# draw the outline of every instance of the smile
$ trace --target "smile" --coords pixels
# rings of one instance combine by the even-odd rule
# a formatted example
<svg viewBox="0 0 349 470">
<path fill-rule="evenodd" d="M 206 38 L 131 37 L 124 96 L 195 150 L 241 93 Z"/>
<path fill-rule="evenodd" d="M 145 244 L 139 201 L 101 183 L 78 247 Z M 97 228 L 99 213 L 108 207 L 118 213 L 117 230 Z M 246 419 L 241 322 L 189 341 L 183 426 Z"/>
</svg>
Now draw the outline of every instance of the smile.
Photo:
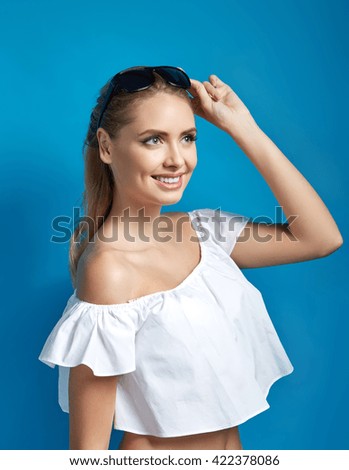
<svg viewBox="0 0 349 470">
<path fill-rule="evenodd" d="M 177 189 L 181 187 L 182 185 L 182 175 L 175 178 L 166 178 L 159 176 L 153 176 L 151 177 L 155 180 L 158 185 L 166 188 L 173 189 Z"/>
</svg>

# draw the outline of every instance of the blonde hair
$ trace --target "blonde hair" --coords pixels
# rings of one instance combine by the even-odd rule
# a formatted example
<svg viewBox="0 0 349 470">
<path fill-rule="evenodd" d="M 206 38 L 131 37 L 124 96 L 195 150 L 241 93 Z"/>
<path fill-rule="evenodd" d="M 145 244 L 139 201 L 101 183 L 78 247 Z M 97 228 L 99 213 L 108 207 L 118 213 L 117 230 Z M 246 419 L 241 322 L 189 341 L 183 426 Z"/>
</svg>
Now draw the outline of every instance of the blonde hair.
<svg viewBox="0 0 349 470">
<path fill-rule="evenodd" d="M 75 225 L 69 244 L 69 269 L 74 289 L 76 286 L 76 277 L 78 262 L 88 243 L 103 224 L 112 207 L 115 182 L 110 166 L 101 160 L 99 152 L 99 145 L 96 133 L 96 128 L 103 101 L 110 82 L 109 80 L 100 90 L 97 102 L 91 113 L 88 131 L 83 145 L 84 173 L 84 188 L 81 205 L 84 215 Z M 131 123 L 133 119 L 132 110 L 145 99 L 149 98 L 159 92 L 164 92 L 185 98 L 192 107 L 192 101 L 186 90 L 169 84 L 155 73 L 155 81 L 148 89 L 133 93 L 121 92 L 113 97 L 103 115 L 101 126 L 107 132 L 112 139 L 116 137 L 121 128 Z"/>
</svg>

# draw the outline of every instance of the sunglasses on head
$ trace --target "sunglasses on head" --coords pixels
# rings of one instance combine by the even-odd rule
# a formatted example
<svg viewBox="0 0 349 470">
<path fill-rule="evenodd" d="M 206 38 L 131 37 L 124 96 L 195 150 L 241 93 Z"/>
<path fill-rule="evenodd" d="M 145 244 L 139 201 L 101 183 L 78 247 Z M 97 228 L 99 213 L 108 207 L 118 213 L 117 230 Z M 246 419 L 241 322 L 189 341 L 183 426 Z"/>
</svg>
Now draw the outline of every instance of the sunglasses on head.
<svg viewBox="0 0 349 470">
<path fill-rule="evenodd" d="M 181 67 L 168 66 L 135 66 L 119 72 L 110 80 L 110 84 L 105 97 L 97 125 L 96 130 L 100 127 L 103 115 L 112 97 L 122 90 L 130 93 L 140 91 L 149 88 L 155 81 L 154 71 L 162 77 L 168 83 L 173 86 L 187 89 L 191 87 L 190 78 Z"/>
</svg>

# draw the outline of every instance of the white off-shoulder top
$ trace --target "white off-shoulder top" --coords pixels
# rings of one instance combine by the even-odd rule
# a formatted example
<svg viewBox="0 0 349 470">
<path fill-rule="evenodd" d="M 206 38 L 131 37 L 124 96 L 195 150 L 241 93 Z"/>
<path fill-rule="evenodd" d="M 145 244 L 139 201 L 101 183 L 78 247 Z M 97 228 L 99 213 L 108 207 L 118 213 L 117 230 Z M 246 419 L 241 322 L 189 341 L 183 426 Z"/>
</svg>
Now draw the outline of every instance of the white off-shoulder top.
<svg viewBox="0 0 349 470">
<path fill-rule="evenodd" d="M 293 367 L 282 345 L 267 311 L 260 291 L 250 283 L 230 256 L 237 239 L 249 219 L 239 214 L 206 208 L 190 211 L 189 216 L 199 239 L 201 258 L 195 269 L 175 288 L 146 295 L 124 303 L 105 305 L 89 303 L 78 298 L 75 290 L 68 300 L 61 317 L 49 335 L 38 359 L 51 367 L 59 366 L 58 394 L 59 404 L 64 412 L 69 412 L 68 384 L 70 368 L 83 363 L 91 368 L 96 376 L 118 375 L 114 421 L 114 429 L 145 435 L 161 437 L 175 437 L 215 431 L 241 424 L 270 407 L 266 399 L 272 383 L 293 371 Z M 212 218 L 216 213 L 223 218 L 220 224 Z"/>
</svg>

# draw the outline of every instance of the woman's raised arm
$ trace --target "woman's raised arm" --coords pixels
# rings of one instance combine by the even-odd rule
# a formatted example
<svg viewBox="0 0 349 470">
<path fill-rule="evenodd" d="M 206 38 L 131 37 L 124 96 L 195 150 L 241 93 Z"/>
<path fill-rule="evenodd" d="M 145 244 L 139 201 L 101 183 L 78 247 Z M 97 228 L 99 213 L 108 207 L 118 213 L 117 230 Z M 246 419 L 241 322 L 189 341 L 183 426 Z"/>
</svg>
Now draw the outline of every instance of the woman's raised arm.
<svg viewBox="0 0 349 470">
<path fill-rule="evenodd" d="M 341 234 L 332 216 L 324 203 L 311 185 L 263 131 L 258 126 L 247 108 L 232 89 L 215 75 L 210 75 L 210 82 L 192 80 L 193 107 L 197 114 L 228 133 L 245 153 L 264 178 L 286 215 L 288 224 L 260 224 L 249 222 L 241 234 L 234 250 L 234 259 L 240 267 L 246 268 L 266 266 L 303 261 L 325 256 L 338 249 L 344 243 Z"/>
</svg>

